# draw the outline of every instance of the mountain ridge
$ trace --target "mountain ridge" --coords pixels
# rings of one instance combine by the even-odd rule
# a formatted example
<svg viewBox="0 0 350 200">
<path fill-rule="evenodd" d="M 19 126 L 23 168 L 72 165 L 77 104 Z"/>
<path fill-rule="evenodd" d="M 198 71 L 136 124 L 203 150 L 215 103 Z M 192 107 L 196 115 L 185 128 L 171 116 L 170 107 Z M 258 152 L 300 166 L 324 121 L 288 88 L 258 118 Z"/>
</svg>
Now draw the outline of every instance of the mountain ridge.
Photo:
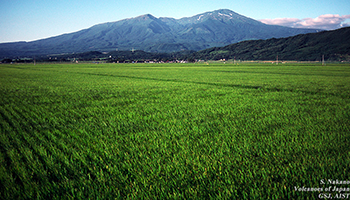
<svg viewBox="0 0 350 200">
<path fill-rule="evenodd" d="M 67 54 L 59 54 L 35 57 L 38 62 L 70 62 L 78 60 L 92 61 L 101 62 L 99 61 L 110 62 L 140 62 L 155 61 L 172 62 L 178 60 L 186 60 L 190 62 L 197 60 L 218 60 L 223 59 L 227 60 L 231 59 L 242 60 L 275 60 L 277 56 L 280 61 L 292 60 L 295 61 L 319 61 L 323 58 L 327 61 L 350 62 L 350 27 L 340 29 L 315 33 L 302 34 L 285 38 L 261 40 L 256 40 L 244 41 L 222 47 L 214 47 L 196 52 L 190 51 L 183 51 L 172 53 L 152 53 L 139 50 L 131 51 L 114 51 L 108 52 L 90 51 L 81 53 Z M 8 63 L 13 62 L 33 62 L 34 58 L 22 58 L 20 59 L 4 59 L 0 62 Z"/>
<path fill-rule="evenodd" d="M 280 26 L 263 24 L 262 22 L 249 18 L 227 9 L 221 9 L 213 11 L 199 14 L 190 17 L 185 17 L 178 19 L 163 17 L 157 18 L 150 14 L 146 14 L 131 18 L 124 19 L 117 21 L 98 24 L 86 29 L 80 30 L 76 32 L 64 34 L 57 36 L 29 42 L 5 43 L 0 44 L 0 57 L 13 56 L 24 56 L 41 55 L 57 53 L 67 53 L 93 51 L 132 50 L 132 48 L 149 52 L 174 52 L 184 50 L 200 50 L 216 46 L 222 46 L 246 40 L 257 39 L 262 39 L 286 37 L 304 33 L 315 32 L 320 31 L 315 29 L 298 29 Z"/>
<path fill-rule="evenodd" d="M 285 38 L 278 38 L 280 39 L 273 38 L 265 40 L 258 40 L 244 41 L 222 47 L 214 47 L 196 52 L 190 55 L 194 59 L 213 60 L 226 59 L 249 60 L 275 60 L 277 55 L 279 60 L 311 61 L 320 61 L 323 55 L 325 60 L 338 61 L 350 61 L 350 27 L 346 27 L 339 29 L 314 33 L 302 34 Z"/>
</svg>

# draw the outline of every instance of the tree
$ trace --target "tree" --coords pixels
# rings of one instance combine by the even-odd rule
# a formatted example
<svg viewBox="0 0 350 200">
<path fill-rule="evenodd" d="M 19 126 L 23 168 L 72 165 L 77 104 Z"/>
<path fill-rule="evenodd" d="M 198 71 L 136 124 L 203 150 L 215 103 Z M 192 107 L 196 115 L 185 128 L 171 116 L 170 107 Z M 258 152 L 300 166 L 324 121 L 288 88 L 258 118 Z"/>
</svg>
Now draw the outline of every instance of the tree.
<svg viewBox="0 0 350 200">
<path fill-rule="evenodd" d="M 191 63 L 194 63 L 195 61 L 194 57 L 192 56 L 191 56 L 187 58 L 187 61 Z"/>
</svg>

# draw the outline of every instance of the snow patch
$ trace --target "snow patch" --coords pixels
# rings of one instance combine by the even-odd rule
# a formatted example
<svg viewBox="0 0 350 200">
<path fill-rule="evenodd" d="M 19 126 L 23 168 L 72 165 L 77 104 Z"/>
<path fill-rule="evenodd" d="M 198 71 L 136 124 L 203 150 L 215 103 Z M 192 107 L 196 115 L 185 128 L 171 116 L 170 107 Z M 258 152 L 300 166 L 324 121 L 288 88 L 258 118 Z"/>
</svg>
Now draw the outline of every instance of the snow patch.
<svg viewBox="0 0 350 200">
<path fill-rule="evenodd" d="M 231 19 L 233 18 L 231 16 L 226 14 L 218 13 L 219 15 L 229 17 Z M 232 15 L 232 14 L 231 13 L 231 15 Z"/>
<path fill-rule="evenodd" d="M 201 18 L 202 17 L 205 15 L 200 15 L 198 19 L 197 18 L 198 22 Z"/>
</svg>

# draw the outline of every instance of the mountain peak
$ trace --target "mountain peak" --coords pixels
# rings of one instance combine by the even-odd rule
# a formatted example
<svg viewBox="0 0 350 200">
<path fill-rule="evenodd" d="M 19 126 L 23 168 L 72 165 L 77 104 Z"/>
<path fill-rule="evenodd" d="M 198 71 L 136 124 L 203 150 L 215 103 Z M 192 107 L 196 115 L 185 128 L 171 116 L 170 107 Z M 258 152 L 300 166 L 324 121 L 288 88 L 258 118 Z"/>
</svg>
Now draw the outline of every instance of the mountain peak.
<svg viewBox="0 0 350 200">
<path fill-rule="evenodd" d="M 237 14 L 237 13 L 231 10 L 227 9 L 217 9 L 219 10 L 215 10 L 210 13 L 217 13 L 232 14 Z"/>
<path fill-rule="evenodd" d="M 134 18 L 137 19 L 144 19 L 142 20 L 153 19 L 151 20 L 157 19 L 157 18 L 150 14 L 143 14 L 145 15 L 141 15 L 137 17 Z"/>
<path fill-rule="evenodd" d="M 186 17 L 179 20 L 184 24 L 189 23 L 200 23 L 205 21 L 209 19 L 213 20 L 226 21 L 232 21 L 235 23 L 239 23 L 239 22 L 243 23 L 256 24 L 260 24 L 261 22 L 255 20 L 244 16 L 237 13 L 231 10 L 227 9 L 220 9 L 208 12 L 207 12 L 190 17 Z"/>
</svg>

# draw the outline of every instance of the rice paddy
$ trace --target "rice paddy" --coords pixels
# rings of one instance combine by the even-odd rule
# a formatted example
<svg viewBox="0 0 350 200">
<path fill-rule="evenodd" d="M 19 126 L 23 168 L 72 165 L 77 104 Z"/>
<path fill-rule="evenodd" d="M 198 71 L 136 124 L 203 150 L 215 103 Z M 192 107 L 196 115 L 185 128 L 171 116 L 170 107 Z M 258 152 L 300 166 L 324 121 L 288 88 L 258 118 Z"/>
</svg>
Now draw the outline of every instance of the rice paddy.
<svg viewBox="0 0 350 200">
<path fill-rule="evenodd" d="M 65 199 L 69 198 L 88 199 L 197 199 L 220 198 L 249 199 L 316 199 L 328 197 L 337 198 L 350 192 L 350 133 L 350 64 L 282 64 L 278 65 L 255 63 L 225 64 L 221 63 L 201 64 L 79 64 L 0 65 L 0 199 Z M 346 184 L 338 184 L 328 180 L 338 180 Z M 333 187 L 345 189 L 341 193 Z"/>
</svg>

